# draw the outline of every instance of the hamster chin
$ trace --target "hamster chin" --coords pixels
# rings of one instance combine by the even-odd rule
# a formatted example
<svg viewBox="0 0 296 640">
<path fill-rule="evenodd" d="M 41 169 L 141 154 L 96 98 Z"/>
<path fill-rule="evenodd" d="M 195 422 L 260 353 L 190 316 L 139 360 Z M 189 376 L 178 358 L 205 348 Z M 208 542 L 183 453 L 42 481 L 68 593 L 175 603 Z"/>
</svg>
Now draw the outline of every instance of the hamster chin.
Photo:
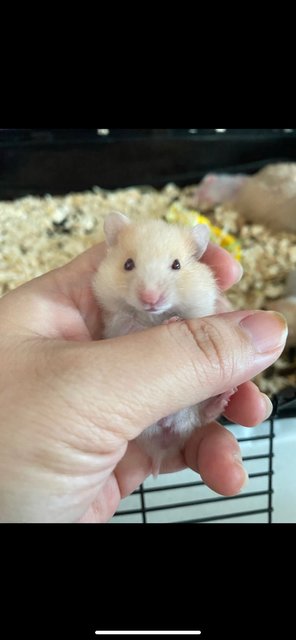
<svg viewBox="0 0 296 640">
<path fill-rule="evenodd" d="M 151 307 L 142 309 L 142 312 L 149 314 L 151 314 L 155 316 L 164 314 L 169 315 L 173 315 L 176 313 L 175 312 L 172 306 L 168 305 L 167 306 L 158 308 Z"/>
</svg>

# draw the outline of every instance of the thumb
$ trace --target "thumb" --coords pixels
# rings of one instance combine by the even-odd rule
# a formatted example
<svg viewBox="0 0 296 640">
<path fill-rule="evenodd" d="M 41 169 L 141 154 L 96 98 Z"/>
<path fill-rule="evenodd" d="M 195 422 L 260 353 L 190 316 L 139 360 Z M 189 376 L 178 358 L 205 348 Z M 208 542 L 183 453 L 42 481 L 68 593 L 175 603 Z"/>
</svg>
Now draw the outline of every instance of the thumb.
<svg viewBox="0 0 296 640">
<path fill-rule="evenodd" d="M 118 338 L 81 344 L 73 343 L 68 345 L 72 352 L 68 367 L 62 366 L 62 374 L 72 401 L 74 396 L 79 413 L 83 412 L 92 423 L 129 440 L 134 438 L 147 427 L 163 417 L 235 387 L 250 379 L 269 366 L 278 358 L 283 350 L 287 335 L 285 318 L 277 313 L 265 311 L 236 311 L 199 319 L 182 321 L 159 326 L 145 331 Z M 73 352 L 76 348 L 77 365 L 73 368 Z M 77 393 L 78 375 L 80 394 Z"/>
</svg>

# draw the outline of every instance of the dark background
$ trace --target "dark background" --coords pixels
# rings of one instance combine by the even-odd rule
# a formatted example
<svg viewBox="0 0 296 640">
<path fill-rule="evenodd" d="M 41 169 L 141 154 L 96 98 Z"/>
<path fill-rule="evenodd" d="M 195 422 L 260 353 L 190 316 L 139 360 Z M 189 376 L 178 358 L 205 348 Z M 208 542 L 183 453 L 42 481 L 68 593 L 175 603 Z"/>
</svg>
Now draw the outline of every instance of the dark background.
<svg viewBox="0 0 296 640">
<path fill-rule="evenodd" d="M 197 182 L 209 171 L 236 173 L 240 172 L 253 173 L 269 162 L 296 160 L 296 130 L 272 129 L 227 129 L 223 132 L 213 129 L 16 129 L 0 129 L 0 199 L 12 199 L 30 194 L 43 195 L 47 193 L 55 195 L 90 189 L 94 186 L 110 189 L 147 184 L 160 188 L 168 182 L 174 182 L 181 186 Z"/>
</svg>

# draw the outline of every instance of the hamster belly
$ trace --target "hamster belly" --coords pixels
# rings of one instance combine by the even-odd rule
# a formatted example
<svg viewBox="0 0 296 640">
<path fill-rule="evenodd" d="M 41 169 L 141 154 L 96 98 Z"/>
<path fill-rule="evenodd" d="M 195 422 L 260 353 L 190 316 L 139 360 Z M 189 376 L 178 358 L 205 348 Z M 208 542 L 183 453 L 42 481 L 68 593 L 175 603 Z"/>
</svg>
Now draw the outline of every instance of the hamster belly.
<svg viewBox="0 0 296 640">
<path fill-rule="evenodd" d="M 149 427 L 136 439 L 141 449 L 145 451 L 151 458 L 152 462 L 152 472 L 154 477 L 157 478 L 163 461 L 169 455 L 171 455 L 182 449 L 186 441 L 195 428 L 206 425 L 215 420 L 224 412 L 228 404 L 230 398 L 237 389 L 233 389 L 206 400 L 198 404 L 175 413 L 160 420 Z"/>
</svg>

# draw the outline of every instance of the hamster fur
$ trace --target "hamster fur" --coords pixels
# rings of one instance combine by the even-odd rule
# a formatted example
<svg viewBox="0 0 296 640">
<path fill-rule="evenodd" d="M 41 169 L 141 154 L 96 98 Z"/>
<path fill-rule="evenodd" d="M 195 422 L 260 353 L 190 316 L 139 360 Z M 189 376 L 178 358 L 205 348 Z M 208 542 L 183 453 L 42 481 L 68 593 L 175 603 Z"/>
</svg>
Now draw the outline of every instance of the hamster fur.
<svg viewBox="0 0 296 640">
<path fill-rule="evenodd" d="M 140 331 L 153 326 L 182 319 L 189 319 L 211 315 L 215 312 L 220 293 L 212 271 L 208 266 L 198 261 L 206 249 L 209 241 L 209 231 L 207 225 L 197 225 L 192 228 L 171 225 L 161 220 L 148 220 L 137 223 L 132 222 L 124 215 L 118 212 L 112 212 L 105 220 L 104 228 L 107 246 L 107 255 L 101 263 L 93 281 L 94 294 L 103 311 L 104 329 L 103 337 L 108 338 Z M 151 456 L 153 476 L 157 476 L 162 461 L 167 451 L 180 448 L 194 428 L 210 422 L 222 413 L 233 391 L 231 391 L 163 418 L 155 424 L 146 429 L 137 439 L 138 444 Z"/>
</svg>

